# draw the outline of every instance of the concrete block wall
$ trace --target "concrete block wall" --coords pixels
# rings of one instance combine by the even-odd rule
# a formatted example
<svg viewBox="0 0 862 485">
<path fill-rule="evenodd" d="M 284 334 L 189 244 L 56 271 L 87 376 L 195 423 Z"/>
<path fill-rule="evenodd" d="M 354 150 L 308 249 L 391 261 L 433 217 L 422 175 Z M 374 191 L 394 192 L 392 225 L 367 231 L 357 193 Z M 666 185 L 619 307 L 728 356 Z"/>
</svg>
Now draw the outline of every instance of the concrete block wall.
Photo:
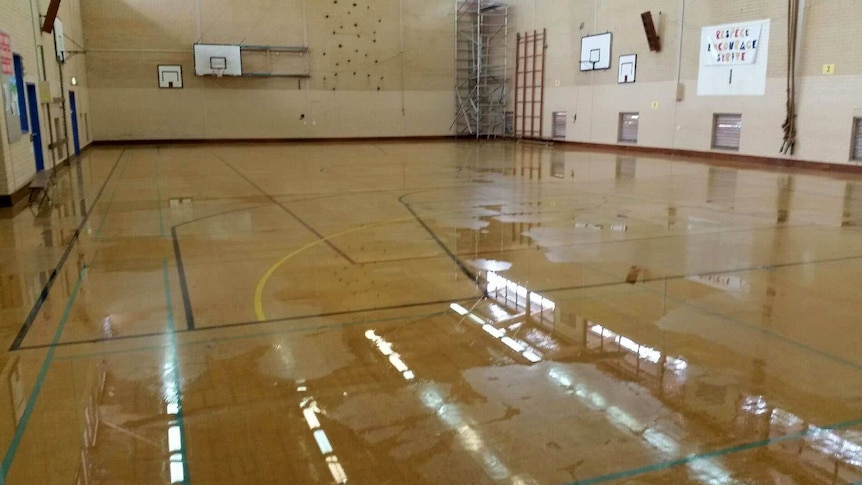
<svg viewBox="0 0 862 485">
<path fill-rule="evenodd" d="M 3 0 L 3 7 L 0 11 L 0 29 L 10 35 L 13 52 L 22 56 L 25 82 L 35 84 L 42 80 L 48 80 L 54 97 L 59 98 L 61 94 L 59 67 L 56 62 L 53 35 L 40 33 L 40 16 L 47 12 L 48 0 Z M 0 116 L 0 196 L 12 194 L 29 184 L 36 171 L 34 151 L 28 135 L 13 144 L 8 141 L 4 117 Z M 64 69 L 66 86 L 64 92 L 68 93 L 69 89 L 75 90 L 78 107 L 81 146 L 85 148 L 92 140 L 87 124 L 89 114 L 85 55 L 75 55 L 70 58 Z M 47 105 L 39 104 L 39 118 L 42 134 L 42 151 L 44 155 L 46 168 L 50 168 L 53 163 L 60 163 L 73 151 L 71 137 L 71 124 L 67 150 L 57 150 L 53 156 L 48 146 L 51 142 L 49 126 L 63 126 L 61 103 L 52 103 L 50 119 Z M 63 22 L 67 50 L 83 50 L 83 37 L 80 13 L 80 0 L 67 0 L 62 3 L 58 16 Z M 72 75 L 78 79 L 78 85 L 73 87 L 70 83 Z M 54 140 L 59 139 L 63 136 L 55 133 Z M 43 55 L 45 60 L 44 68 L 41 62 Z"/>
<path fill-rule="evenodd" d="M 547 28 L 547 61 L 545 83 L 545 136 L 551 138 L 552 112 L 563 111 L 568 113 L 567 141 L 617 145 L 619 112 L 640 112 L 638 146 L 711 152 L 712 122 L 713 113 L 741 113 L 744 121 L 739 154 L 848 164 L 853 116 L 862 117 L 862 57 L 849 54 L 855 41 L 858 19 L 862 17 L 862 3 L 852 0 L 806 1 L 797 98 L 798 124 L 796 155 L 784 157 L 779 152 L 783 139 L 781 124 L 785 121 L 787 52 L 787 0 L 730 0 L 712 3 L 693 0 L 591 0 L 572 3 L 562 0 L 510 0 L 512 32 L 525 32 Z M 771 19 L 766 92 L 765 96 L 697 96 L 701 28 L 705 25 Z M 581 73 L 577 67 L 582 36 L 609 31 L 613 34 L 611 70 Z M 617 58 L 623 54 L 638 54 L 637 83 L 617 85 Z M 639 15 L 643 11 L 651 11 L 663 46 L 661 52 L 650 53 Z M 835 75 L 823 75 L 823 64 L 835 64 Z M 682 101 L 677 101 L 677 74 L 685 92 Z"/>
<path fill-rule="evenodd" d="M 448 135 L 454 116 L 453 72 L 454 2 L 411 0 L 290 0 L 279 2 L 256 0 L 159 0 L 144 2 L 126 0 L 88 0 L 83 7 L 94 131 L 98 140 L 273 138 L 311 138 Z M 204 43 L 309 47 L 311 79 L 195 77 L 194 72 L 193 43 Z M 158 89 L 157 68 L 158 64 L 179 64 L 183 70 L 183 89 Z"/>
</svg>

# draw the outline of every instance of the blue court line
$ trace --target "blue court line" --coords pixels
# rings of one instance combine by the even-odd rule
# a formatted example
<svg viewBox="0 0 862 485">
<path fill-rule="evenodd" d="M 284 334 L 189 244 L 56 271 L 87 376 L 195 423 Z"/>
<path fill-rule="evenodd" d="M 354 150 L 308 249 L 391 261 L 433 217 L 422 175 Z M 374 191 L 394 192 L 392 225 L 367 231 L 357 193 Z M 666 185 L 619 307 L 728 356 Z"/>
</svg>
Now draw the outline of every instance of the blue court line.
<svg viewBox="0 0 862 485">
<path fill-rule="evenodd" d="M 698 461 L 719 457 L 760 448 L 787 441 L 792 441 L 804 438 L 813 432 L 809 429 L 803 431 L 779 437 L 747 443 L 703 453 L 690 455 L 676 459 L 657 463 L 637 468 L 630 469 L 564 484 L 565 485 L 592 485 L 670 469 Z M 837 430 L 862 426 L 862 418 L 839 423 L 819 428 L 826 430 Z"/>
<path fill-rule="evenodd" d="M 18 449 L 34 408 L 55 353 L 55 347 L 49 347 L 46 356 L 28 400 L 24 411 L 7 450 L 0 469 L 0 484 L 4 484 Z M 53 345 L 59 342 L 75 300 L 78 294 L 87 271 L 87 267 L 85 265 L 80 271 L 76 282 L 68 300 L 53 339 Z"/>
<path fill-rule="evenodd" d="M 177 404 L 176 422 L 180 429 L 180 453 L 183 466 L 183 484 L 191 484 L 187 452 L 188 441 L 185 428 L 184 421 L 182 383 L 180 372 L 179 361 L 177 353 L 177 344 L 175 324 L 169 279 L 169 272 L 167 259 L 163 259 L 163 276 L 167 314 L 168 340 L 168 344 L 166 350 L 169 355 L 171 362 L 173 382 L 176 394 Z"/>
</svg>

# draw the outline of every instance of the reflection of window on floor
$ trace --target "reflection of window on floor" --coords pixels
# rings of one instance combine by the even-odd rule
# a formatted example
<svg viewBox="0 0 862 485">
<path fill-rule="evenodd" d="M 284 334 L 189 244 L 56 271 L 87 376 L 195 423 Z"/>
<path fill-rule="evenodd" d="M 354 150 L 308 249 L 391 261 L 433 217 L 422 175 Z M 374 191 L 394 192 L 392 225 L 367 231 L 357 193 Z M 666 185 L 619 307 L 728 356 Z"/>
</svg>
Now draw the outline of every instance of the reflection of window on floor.
<svg viewBox="0 0 862 485">
<path fill-rule="evenodd" d="M 538 314 L 538 320 L 543 323 L 553 324 L 555 303 L 539 294 L 528 290 L 528 289 L 512 281 L 506 279 L 493 272 L 488 272 L 486 277 L 487 279 L 487 294 L 506 306 L 515 309 L 516 311 L 527 310 L 527 302 L 529 299 L 530 305 L 530 312 L 535 318 Z"/>
</svg>

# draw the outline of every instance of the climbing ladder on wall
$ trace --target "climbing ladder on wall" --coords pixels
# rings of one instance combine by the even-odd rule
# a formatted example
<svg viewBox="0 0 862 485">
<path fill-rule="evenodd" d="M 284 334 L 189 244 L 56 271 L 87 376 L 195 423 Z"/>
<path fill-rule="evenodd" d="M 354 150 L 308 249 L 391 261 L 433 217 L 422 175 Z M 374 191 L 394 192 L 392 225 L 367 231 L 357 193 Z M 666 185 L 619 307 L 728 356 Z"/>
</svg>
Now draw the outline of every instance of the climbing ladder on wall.
<svg viewBox="0 0 862 485">
<path fill-rule="evenodd" d="M 545 62 L 545 38 L 546 30 L 523 34 L 517 33 L 517 40 L 515 83 L 514 134 L 516 138 L 532 138 L 539 139 L 543 138 L 543 125 Z"/>
<path fill-rule="evenodd" d="M 456 133 L 463 136 L 488 137 L 505 135 L 505 112 L 507 93 L 507 59 L 508 7 L 498 0 L 457 0 L 456 5 L 456 118 L 452 126 L 456 128 Z"/>
</svg>

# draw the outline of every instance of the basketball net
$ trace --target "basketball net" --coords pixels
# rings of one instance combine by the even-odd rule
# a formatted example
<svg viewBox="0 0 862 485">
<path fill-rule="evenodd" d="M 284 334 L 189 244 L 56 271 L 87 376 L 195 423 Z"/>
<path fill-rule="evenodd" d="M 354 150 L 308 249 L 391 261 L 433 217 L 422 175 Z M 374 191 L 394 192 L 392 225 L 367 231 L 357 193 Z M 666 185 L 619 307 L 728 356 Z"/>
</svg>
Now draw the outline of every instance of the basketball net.
<svg viewBox="0 0 862 485">
<path fill-rule="evenodd" d="M 226 69 L 224 68 L 214 68 L 213 71 L 216 77 L 219 78 L 223 77 L 224 73 Z"/>
</svg>

